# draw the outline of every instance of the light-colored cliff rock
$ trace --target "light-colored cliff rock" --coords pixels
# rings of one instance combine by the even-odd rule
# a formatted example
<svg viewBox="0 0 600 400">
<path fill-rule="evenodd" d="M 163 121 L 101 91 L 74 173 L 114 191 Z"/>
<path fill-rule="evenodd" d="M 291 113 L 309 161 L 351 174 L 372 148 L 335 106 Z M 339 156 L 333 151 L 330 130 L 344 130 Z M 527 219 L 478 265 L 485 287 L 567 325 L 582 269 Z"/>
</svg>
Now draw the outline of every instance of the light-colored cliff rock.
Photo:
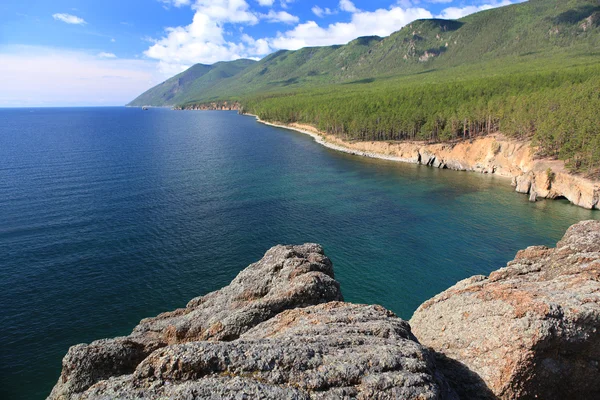
<svg viewBox="0 0 600 400">
<path fill-rule="evenodd" d="M 544 198 L 552 199 L 565 198 L 574 204 L 589 209 L 600 209 L 600 182 L 569 173 L 565 168 L 564 164 L 561 160 L 536 159 L 530 142 L 509 139 L 500 134 L 496 134 L 450 143 L 429 144 L 422 142 L 345 141 L 338 137 L 321 132 L 309 125 L 297 124 L 284 125 L 267 123 L 267 124 L 296 130 L 310 135 L 319 143 L 333 149 L 357 155 L 455 170 L 494 174 L 511 179 L 516 191 L 529 195 L 531 199 Z M 548 171 L 555 175 L 549 180 Z"/>
<path fill-rule="evenodd" d="M 600 289 L 600 221 L 586 221 L 571 227 L 556 248 L 532 247 L 519 252 L 507 267 L 494 272 L 489 277 L 477 276 L 463 281 L 423 304 L 415 313 L 410 322 L 414 333 L 422 343 L 438 353 L 438 364 L 463 398 L 491 398 L 497 396 L 503 399 L 530 398 L 553 399 L 585 399 L 600 398 Z"/>
</svg>

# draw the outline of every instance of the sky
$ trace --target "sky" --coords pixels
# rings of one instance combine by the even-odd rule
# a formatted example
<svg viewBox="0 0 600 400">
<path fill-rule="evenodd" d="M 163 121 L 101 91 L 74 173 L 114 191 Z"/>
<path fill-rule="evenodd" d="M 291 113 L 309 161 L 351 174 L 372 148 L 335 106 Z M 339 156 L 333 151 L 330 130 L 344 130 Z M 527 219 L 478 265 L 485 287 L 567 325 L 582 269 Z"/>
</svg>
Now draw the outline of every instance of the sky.
<svg viewBox="0 0 600 400">
<path fill-rule="evenodd" d="M 197 63 L 209 64 L 243 58 L 259 59 L 279 49 L 295 50 L 302 47 L 344 44 L 357 37 L 369 35 L 387 36 L 416 19 L 432 17 L 454 19 L 482 10 L 520 2 L 525 0 L 208 0 L 0 0 L 0 107 L 61 106 L 98 106 L 123 105 L 151 87 Z"/>
</svg>

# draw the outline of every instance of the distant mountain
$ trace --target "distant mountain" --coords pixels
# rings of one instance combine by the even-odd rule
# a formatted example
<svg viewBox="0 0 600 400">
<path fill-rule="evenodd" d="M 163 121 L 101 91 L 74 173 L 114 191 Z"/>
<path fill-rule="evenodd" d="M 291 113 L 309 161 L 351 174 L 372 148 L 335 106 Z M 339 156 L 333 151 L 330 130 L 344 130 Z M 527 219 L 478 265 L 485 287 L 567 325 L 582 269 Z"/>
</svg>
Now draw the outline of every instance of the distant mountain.
<svg viewBox="0 0 600 400">
<path fill-rule="evenodd" d="M 135 106 L 146 105 L 160 106 L 238 98 L 253 93 L 326 84 L 369 80 L 381 76 L 417 74 L 426 71 L 445 69 L 457 66 L 513 56 L 565 51 L 577 47 L 583 50 L 596 51 L 600 48 L 600 2 L 596 0 L 530 0 L 524 3 L 479 12 L 458 20 L 418 20 L 385 38 L 375 36 L 358 38 L 345 45 L 303 48 L 296 51 L 278 51 L 257 62 L 246 60 L 217 63 L 211 66 L 199 64 L 151 89 L 130 103 Z"/>
<path fill-rule="evenodd" d="M 233 77 L 257 62 L 253 60 L 242 59 L 230 62 L 220 62 L 213 65 L 209 65 L 197 64 L 185 71 L 152 88 L 144 93 L 127 105 L 133 106 L 142 106 L 146 105 L 155 106 L 166 106 L 179 104 L 188 102 L 200 96 L 209 89 L 214 87 L 226 80 Z"/>
</svg>

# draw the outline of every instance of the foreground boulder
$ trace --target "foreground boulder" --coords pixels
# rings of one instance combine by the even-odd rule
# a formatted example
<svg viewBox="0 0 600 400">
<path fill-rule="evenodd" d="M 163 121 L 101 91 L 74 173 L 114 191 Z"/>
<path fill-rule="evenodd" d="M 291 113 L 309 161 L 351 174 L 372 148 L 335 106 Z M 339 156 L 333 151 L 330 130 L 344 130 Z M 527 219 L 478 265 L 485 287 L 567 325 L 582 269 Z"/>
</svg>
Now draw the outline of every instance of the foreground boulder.
<svg viewBox="0 0 600 400">
<path fill-rule="evenodd" d="M 410 322 L 414 333 L 422 343 L 435 351 L 438 365 L 462 398 L 502 398 L 583 399 L 600 398 L 600 221 L 587 221 L 572 226 L 555 248 L 531 247 L 518 253 L 514 261 L 487 277 L 477 276 L 463 281 L 420 306 Z"/>
<path fill-rule="evenodd" d="M 319 245 L 307 244 L 302 246 L 277 246 L 269 250 L 261 260 L 242 271 L 227 287 L 190 301 L 185 308 L 143 320 L 128 337 L 102 340 L 72 347 L 64 358 L 61 377 L 50 395 L 50 399 L 65 399 L 74 398 L 95 383 L 109 378 L 132 373 L 139 364 L 154 351 L 168 345 L 195 341 L 218 340 L 233 340 L 253 327 L 288 309 L 310 306 L 331 301 L 343 300 L 339 284 L 334 278 L 333 266 Z"/>
<path fill-rule="evenodd" d="M 163 399 L 170 398 L 197 399 L 339 399 L 348 398 L 371 399 L 456 399 L 455 395 L 436 368 L 433 355 L 413 338 L 409 324 L 381 307 L 343 303 L 339 284 L 334 278 L 332 265 L 319 245 L 308 244 L 301 246 L 277 246 L 268 251 L 263 258 L 243 271 L 225 288 L 190 301 L 188 307 L 143 320 L 128 337 L 102 340 L 72 347 L 64 358 L 61 376 L 49 399 Z"/>
<path fill-rule="evenodd" d="M 223 398 L 256 399 L 447 399 L 456 398 L 449 389 L 442 375 L 436 371 L 433 356 L 415 340 L 407 323 L 381 307 L 332 302 L 327 304 L 286 311 L 252 329 L 233 342 L 194 342 L 169 346 L 154 352 L 139 365 L 133 374 L 99 382 L 82 395 L 82 399 L 139 399 L 183 398 L 188 399 L 219 399 Z"/>
</svg>

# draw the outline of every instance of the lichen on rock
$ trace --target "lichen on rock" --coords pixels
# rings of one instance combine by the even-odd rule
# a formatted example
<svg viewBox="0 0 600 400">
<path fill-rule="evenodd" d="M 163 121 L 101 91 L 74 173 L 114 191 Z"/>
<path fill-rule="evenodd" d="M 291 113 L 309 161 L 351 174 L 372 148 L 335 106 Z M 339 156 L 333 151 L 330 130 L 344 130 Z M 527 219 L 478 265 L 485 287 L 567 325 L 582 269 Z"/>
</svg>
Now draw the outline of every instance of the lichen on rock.
<svg viewBox="0 0 600 400">
<path fill-rule="evenodd" d="M 517 398 L 570 399 L 600 398 L 600 288 L 600 221 L 585 221 L 571 227 L 554 249 L 538 245 L 521 251 L 507 266 L 486 276 L 474 276 L 459 283 L 420 306 L 409 323 L 380 306 L 344 303 L 331 263 L 319 245 L 275 246 L 258 262 L 245 269 L 225 288 L 190 301 L 185 308 L 143 320 L 130 335 L 72 347 L 64 358 L 62 374 L 49 399 L 236 399 L 240 398 L 281 399 L 513 399 Z"/>
<path fill-rule="evenodd" d="M 585 399 L 600 398 L 600 255 L 600 221 L 586 221 L 572 226 L 555 248 L 536 246 L 521 251 L 506 267 L 494 272 L 488 277 L 479 276 L 464 280 L 420 306 L 410 321 L 413 331 L 420 341 L 437 353 L 439 365 L 463 398 L 502 398 Z"/>
<path fill-rule="evenodd" d="M 300 246 L 276 246 L 269 250 L 261 260 L 245 269 L 226 287 L 190 301 L 187 307 L 142 320 L 128 337 L 100 340 L 87 345 L 82 344 L 72 347 L 64 358 L 61 377 L 50 395 L 50 399 L 69 399 L 84 391 L 95 383 L 109 378 L 132 373 L 140 362 L 157 349 L 173 344 L 205 340 L 234 340 L 249 329 L 287 309 L 309 306 L 326 302 L 343 300 L 339 284 L 335 279 L 331 261 L 325 256 L 322 248 L 314 243 Z"/>
</svg>

